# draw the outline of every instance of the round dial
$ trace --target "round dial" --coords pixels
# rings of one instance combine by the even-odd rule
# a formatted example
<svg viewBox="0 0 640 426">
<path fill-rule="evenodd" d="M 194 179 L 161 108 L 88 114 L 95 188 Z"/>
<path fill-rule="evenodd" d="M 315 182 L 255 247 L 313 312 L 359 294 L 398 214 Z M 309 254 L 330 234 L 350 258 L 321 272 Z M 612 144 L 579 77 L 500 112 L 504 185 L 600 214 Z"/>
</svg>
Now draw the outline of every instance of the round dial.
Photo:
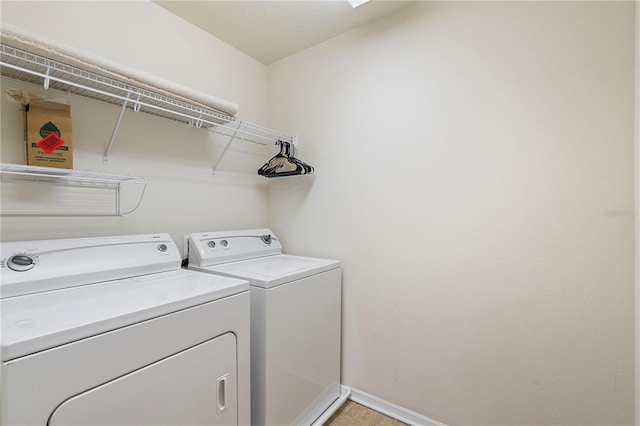
<svg viewBox="0 0 640 426">
<path fill-rule="evenodd" d="M 228 245 L 228 241 L 226 240 L 221 240 L 220 243 L 223 247 L 227 247 Z"/>
<path fill-rule="evenodd" d="M 33 256 L 26 254 L 17 254 L 8 258 L 6 264 L 10 269 L 19 272 L 24 272 L 29 270 L 33 268 L 36 264 L 36 260 Z"/>
<path fill-rule="evenodd" d="M 215 248 L 216 244 L 214 241 L 209 241 L 207 245 L 211 248 Z"/>
<path fill-rule="evenodd" d="M 261 239 L 265 244 L 270 245 L 272 241 L 272 238 L 270 234 L 266 234 L 261 236 Z"/>
</svg>

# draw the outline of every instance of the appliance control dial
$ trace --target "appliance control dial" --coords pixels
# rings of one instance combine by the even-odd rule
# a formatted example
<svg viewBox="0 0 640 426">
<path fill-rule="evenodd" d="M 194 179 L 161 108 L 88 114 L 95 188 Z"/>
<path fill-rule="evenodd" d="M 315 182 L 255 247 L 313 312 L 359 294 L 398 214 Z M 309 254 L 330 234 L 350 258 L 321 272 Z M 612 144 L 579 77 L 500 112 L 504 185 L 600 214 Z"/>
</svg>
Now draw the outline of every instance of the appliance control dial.
<svg viewBox="0 0 640 426">
<path fill-rule="evenodd" d="M 207 245 L 211 248 L 215 248 L 216 244 L 214 241 L 209 241 Z"/>
<path fill-rule="evenodd" d="M 228 245 L 228 241 L 226 240 L 221 240 L 220 243 L 223 247 L 227 247 Z"/>
<path fill-rule="evenodd" d="M 166 244 L 159 244 L 158 247 L 157 247 L 160 252 L 166 252 L 168 248 Z"/>
<path fill-rule="evenodd" d="M 272 238 L 270 234 L 266 234 L 261 236 L 261 239 L 265 244 L 270 245 L 272 242 Z"/>
<path fill-rule="evenodd" d="M 7 260 L 6 265 L 12 270 L 19 272 L 25 272 L 32 269 L 36 264 L 36 258 L 30 255 L 26 254 L 17 254 L 10 256 Z"/>
</svg>

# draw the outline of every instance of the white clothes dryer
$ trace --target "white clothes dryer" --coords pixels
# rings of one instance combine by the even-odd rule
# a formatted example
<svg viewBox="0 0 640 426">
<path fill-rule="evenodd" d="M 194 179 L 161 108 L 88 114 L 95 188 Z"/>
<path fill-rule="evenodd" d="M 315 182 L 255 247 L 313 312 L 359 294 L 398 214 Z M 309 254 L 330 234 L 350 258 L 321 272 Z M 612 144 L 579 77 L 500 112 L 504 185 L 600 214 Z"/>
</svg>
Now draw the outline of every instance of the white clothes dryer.
<svg viewBox="0 0 640 426">
<path fill-rule="evenodd" d="M 5 426 L 18 425 L 218 425 L 250 425 L 249 286 L 248 281 L 183 270 L 178 249 L 168 234 L 143 235 L 2 243 L 1 248 L 0 312 L 2 317 L 0 424 Z"/>
<path fill-rule="evenodd" d="M 251 391 L 252 423 L 257 426 L 270 425 L 311 425 L 327 410 L 334 410 L 344 399 L 340 400 L 341 296 L 341 265 L 339 261 L 282 254 L 281 243 L 269 229 L 196 233 L 185 236 L 185 249 L 188 253 L 189 269 L 230 277 L 245 279 L 250 282 L 251 309 Z"/>
</svg>

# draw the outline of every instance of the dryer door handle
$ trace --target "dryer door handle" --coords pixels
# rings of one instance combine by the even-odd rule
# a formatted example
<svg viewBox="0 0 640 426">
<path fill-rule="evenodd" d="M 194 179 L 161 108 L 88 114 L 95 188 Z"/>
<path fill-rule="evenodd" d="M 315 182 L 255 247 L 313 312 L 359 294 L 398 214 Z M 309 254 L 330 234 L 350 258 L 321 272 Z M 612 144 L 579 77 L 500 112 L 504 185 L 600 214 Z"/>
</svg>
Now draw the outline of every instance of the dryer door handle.
<svg viewBox="0 0 640 426">
<path fill-rule="evenodd" d="M 216 380 L 216 415 L 222 415 L 226 408 L 226 390 L 228 374 L 225 374 Z"/>
</svg>

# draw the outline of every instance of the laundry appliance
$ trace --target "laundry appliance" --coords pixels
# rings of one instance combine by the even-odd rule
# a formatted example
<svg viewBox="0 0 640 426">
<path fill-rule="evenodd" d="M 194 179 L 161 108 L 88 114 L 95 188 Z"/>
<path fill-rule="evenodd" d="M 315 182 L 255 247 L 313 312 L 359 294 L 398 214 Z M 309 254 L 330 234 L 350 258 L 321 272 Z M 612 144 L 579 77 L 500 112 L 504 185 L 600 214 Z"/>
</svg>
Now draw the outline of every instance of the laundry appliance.
<svg viewBox="0 0 640 426">
<path fill-rule="evenodd" d="M 184 242 L 188 257 L 188 269 L 247 280 L 250 284 L 251 308 L 251 394 L 252 425 L 309 425 L 344 401 L 341 397 L 340 372 L 341 307 L 341 265 L 339 261 L 282 254 L 282 244 L 269 228 L 251 230 L 193 233 L 185 236 Z"/>
<path fill-rule="evenodd" d="M 0 312 L 2 317 L 0 422 L 3 426 L 18 425 L 137 425 L 250 425 L 249 286 L 247 281 L 181 269 L 181 255 L 168 234 L 141 235 L 2 243 L 1 248 Z"/>
</svg>

